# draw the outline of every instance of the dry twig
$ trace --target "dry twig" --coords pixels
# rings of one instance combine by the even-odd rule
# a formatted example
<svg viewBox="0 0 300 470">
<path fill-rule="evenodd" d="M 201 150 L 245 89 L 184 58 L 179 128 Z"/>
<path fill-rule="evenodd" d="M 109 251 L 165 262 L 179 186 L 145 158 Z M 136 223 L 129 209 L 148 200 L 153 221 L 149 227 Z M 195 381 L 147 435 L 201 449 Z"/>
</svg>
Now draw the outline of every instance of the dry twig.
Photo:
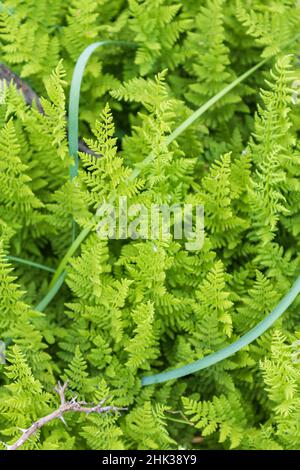
<svg viewBox="0 0 300 470">
<path fill-rule="evenodd" d="M 102 413 L 115 412 L 127 409 L 125 408 L 120 408 L 112 406 L 103 406 L 106 400 L 106 399 L 103 400 L 98 404 L 94 406 L 89 406 L 86 402 L 77 402 L 77 397 L 73 397 L 70 401 L 66 401 L 65 394 L 68 385 L 68 381 L 62 385 L 58 382 L 57 386 L 53 389 L 59 394 L 61 404 L 55 411 L 37 420 L 27 429 L 22 429 L 22 435 L 14 444 L 10 445 L 4 444 L 7 450 L 16 450 L 21 447 L 24 443 L 42 427 L 46 424 L 55 419 L 59 419 L 66 425 L 63 414 L 69 412 L 78 412 L 87 414 L 94 413 Z"/>
</svg>

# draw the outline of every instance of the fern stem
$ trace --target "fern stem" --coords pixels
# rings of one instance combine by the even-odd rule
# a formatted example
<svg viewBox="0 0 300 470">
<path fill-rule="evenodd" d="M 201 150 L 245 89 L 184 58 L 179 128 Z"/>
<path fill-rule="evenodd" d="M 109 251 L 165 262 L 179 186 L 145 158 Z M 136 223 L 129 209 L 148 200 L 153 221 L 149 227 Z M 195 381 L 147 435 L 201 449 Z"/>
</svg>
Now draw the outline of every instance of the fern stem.
<svg viewBox="0 0 300 470">
<path fill-rule="evenodd" d="M 251 343 L 259 337 L 266 331 L 281 317 L 296 298 L 300 292 L 300 275 L 288 292 L 268 316 L 267 316 L 253 328 L 235 342 L 224 348 L 201 359 L 182 367 L 174 369 L 151 376 L 142 377 L 142 384 L 143 386 L 160 383 L 170 380 L 175 379 L 189 375 L 209 367 L 231 356 L 243 348 Z"/>
<path fill-rule="evenodd" d="M 39 269 L 43 270 L 48 272 L 55 273 L 55 269 L 49 267 L 42 264 L 38 263 L 32 261 L 17 257 L 13 256 L 7 256 L 6 258 L 11 261 L 13 261 L 17 263 L 26 265 Z"/>
</svg>

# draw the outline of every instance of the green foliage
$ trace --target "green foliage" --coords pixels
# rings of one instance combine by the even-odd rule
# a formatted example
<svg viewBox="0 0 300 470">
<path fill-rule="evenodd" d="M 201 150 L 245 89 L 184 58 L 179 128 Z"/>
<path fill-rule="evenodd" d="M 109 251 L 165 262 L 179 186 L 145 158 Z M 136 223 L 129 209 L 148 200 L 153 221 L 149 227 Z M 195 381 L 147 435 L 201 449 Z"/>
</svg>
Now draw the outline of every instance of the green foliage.
<svg viewBox="0 0 300 470">
<path fill-rule="evenodd" d="M 58 419 L 49 423 L 23 445 L 24 449 L 298 449 L 300 444 L 299 303 L 298 298 L 275 327 L 251 345 L 214 366 L 185 378 L 143 388 L 140 377 L 187 364 L 230 344 L 263 319 L 287 291 L 300 272 L 299 239 L 300 228 L 299 65 L 294 55 L 299 13 L 294 1 L 170 0 L 96 0 L 64 2 L 60 0 L 4 0 L 0 7 L 0 39 L 1 61 L 26 80 L 41 97 L 42 114 L 36 105 L 26 106 L 21 91 L 12 84 L 0 87 L 0 341 L 0 440 L 11 445 L 32 422 L 56 409 L 59 403 L 52 390 L 57 381 L 69 380 L 67 395 L 88 403 L 102 402 L 127 409 L 120 413 L 90 414 L 68 413 L 67 427 Z M 153 204 L 184 204 L 205 205 L 205 241 L 200 251 L 187 251 L 184 240 L 159 235 L 156 239 L 105 239 L 99 236 L 98 206 L 104 202 L 119 204 L 119 196 L 127 196 L 127 204 L 142 204 L 149 211 Z M 98 49 L 88 63 L 82 83 L 79 130 L 90 152 L 79 152 L 79 175 L 70 181 L 67 133 L 67 97 L 74 65 L 80 53 L 92 42 L 105 39 L 136 42 L 136 49 L 124 49 L 112 45 Z M 9 254 L 56 268 L 72 243 L 72 229 L 77 234 L 84 229 L 90 232 L 66 264 L 66 282 L 42 314 L 34 308 L 48 292 L 51 273 L 7 260 Z M 266 56 L 270 60 L 213 106 L 171 144 L 168 137 L 192 112 Z"/>
<path fill-rule="evenodd" d="M 256 122 L 255 131 L 255 142 L 251 142 L 250 146 L 253 161 L 258 164 L 256 176 L 253 180 L 253 196 L 251 193 L 251 203 L 255 208 L 260 207 L 258 219 L 254 221 L 255 236 L 265 242 L 272 240 L 280 214 L 286 214 L 287 210 L 283 204 L 285 200 L 284 193 L 288 191 L 288 187 L 284 192 L 281 188 L 286 187 L 286 172 L 285 168 L 293 157 L 291 146 L 295 144 L 293 133 L 289 132 L 291 125 L 289 118 L 291 99 L 289 85 L 293 78 L 289 69 L 289 57 L 277 61 L 274 77 L 275 84 L 271 85 L 271 89 L 263 93 L 264 109 L 259 111 Z"/>
<path fill-rule="evenodd" d="M 27 429 L 33 421 L 50 412 L 49 403 L 52 396 L 48 393 L 43 391 L 41 383 L 33 377 L 32 372 L 18 346 L 13 346 L 7 358 L 11 363 L 6 370 L 6 375 L 10 383 L 1 388 L 1 434 L 10 438 L 14 442 L 19 436 L 23 429 Z M 37 442 L 38 434 L 36 434 L 33 441 L 27 441 L 25 448 L 34 448 Z"/>
<path fill-rule="evenodd" d="M 217 432 L 219 433 L 219 442 L 224 444 L 228 439 L 231 448 L 237 447 L 240 443 L 245 428 L 246 418 L 245 413 L 238 398 L 234 395 L 227 398 L 223 395 L 219 397 L 214 397 L 211 402 L 205 401 L 198 403 L 187 398 L 183 398 L 183 403 L 187 416 L 192 416 L 192 422 L 196 422 L 196 428 L 202 429 L 202 436 L 208 436 Z"/>
<path fill-rule="evenodd" d="M 180 54 L 180 48 L 177 44 L 182 33 L 186 32 L 191 25 L 191 18 L 186 18 L 180 13 L 181 7 L 180 3 L 174 3 L 170 4 L 165 0 L 145 0 L 139 1 L 133 0 L 129 0 L 129 26 L 134 35 L 135 39 L 139 45 L 135 58 L 135 62 L 139 67 L 140 73 L 144 75 L 153 70 L 156 65 L 160 68 L 168 67 L 172 68 L 177 65 Z"/>
<path fill-rule="evenodd" d="M 219 91 L 231 81 L 235 78 L 230 66 L 229 49 L 225 44 L 225 31 L 224 24 L 226 9 L 223 0 L 207 1 L 206 4 L 200 7 L 195 19 L 197 27 L 195 32 L 193 31 L 188 34 L 187 39 L 184 46 L 187 64 L 192 77 L 191 82 L 185 95 L 187 100 L 194 105 L 199 106 Z M 234 104 L 241 101 L 240 95 L 230 94 L 210 111 L 206 117 L 205 122 L 216 127 L 220 122 L 229 120 L 234 111 Z"/>
<path fill-rule="evenodd" d="M 270 1 L 264 2 L 253 0 L 246 2 L 246 6 L 246 8 L 240 0 L 237 1 L 237 16 L 247 30 L 247 33 L 254 37 L 257 43 L 266 47 L 262 56 L 269 56 L 279 51 L 282 45 L 289 41 L 292 32 L 296 34 L 298 25 L 299 5 L 291 0 L 286 0 L 282 2 L 274 2 Z"/>
<path fill-rule="evenodd" d="M 143 405 L 133 409 L 126 418 L 126 427 L 128 439 L 132 442 L 134 448 L 141 449 L 170 449 L 172 444 L 176 444 L 169 436 L 166 427 L 165 413 L 168 409 L 163 405 L 158 405 L 153 407 L 149 401 L 145 401 Z"/>
<path fill-rule="evenodd" d="M 183 397 L 183 403 L 186 415 L 195 423 L 196 427 L 202 430 L 202 436 L 208 436 L 214 434 L 218 439 L 219 443 L 228 442 L 231 448 L 239 447 L 243 449 L 260 449 L 279 450 L 284 448 L 299 449 L 299 435 L 298 431 L 299 415 L 299 383 L 300 371 L 298 355 L 294 348 L 300 344 L 298 340 L 291 344 L 281 332 L 277 330 L 273 334 L 269 356 L 260 362 L 260 367 L 269 401 L 267 406 L 265 423 L 259 429 L 253 426 L 255 415 L 246 412 L 242 404 L 242 397 L 236 393 L 215 397 L 210 401 L 197 401 Z"/>
</svg>

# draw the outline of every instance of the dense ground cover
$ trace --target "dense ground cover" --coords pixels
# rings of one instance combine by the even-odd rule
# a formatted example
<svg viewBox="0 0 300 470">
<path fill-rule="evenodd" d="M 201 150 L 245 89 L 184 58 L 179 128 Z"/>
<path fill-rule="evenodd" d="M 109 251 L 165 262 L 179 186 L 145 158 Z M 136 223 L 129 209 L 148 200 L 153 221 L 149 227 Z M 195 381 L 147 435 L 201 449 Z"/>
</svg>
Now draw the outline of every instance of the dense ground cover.
<svg viewBox="0 0 300 470">
<path fill-rule="evenodd" d="M 299 275 L 300 191 L 299 105 L 300 77 L 298 53 L 300 16 L 299 1 L 283 0 L 184 0 L 85 0 L 5 0 L 0 3 L 1 90 L 0 95 L 0 355 L 0 437 L 3 447 L 14 444 L 33 423 L 57 409 L 63 392 L 54 384 L 68 380 L 65 396 L 68 402 L 76 397 L 76 406 L 97 406 L 105 397 L 107 406 L 126 409 L 100 413 L 70 412 L 63 419 L 52 420 L 19 444 L 22 449 L 229 449 L 300 449 L 300 346 L 299 296 L 277 323 L 260 338 L 231 357 L 193 375 L 156 385 L 142 386 L 140 378 L 192 362 L 234 342 L 266 316 L 290 288 Z M 95 213 L 100 202 L 126 195 L 130 204 L 182 204 L 205 205 L 205 243 L 200 251 L 187 251 L 184 240 L 102 240 L 97 234 Z M 131 48 L 112 43 L 96 51 L 89 60 L 82 85 L 79 118 L 80 150 L 79 174 L 70 180 L 67 126 L 67 105 L 73 69 L 80 54 L 91 42 L 105 39 L 134 43 Z M 172 142 L 168 136 L 201 105 L 265 58 L 264 63 L 205 112 Z M 55 271 L 74 240 L 74 220 L 77 234 L 87 233 L 65 264 L 65 281 L 58 290 L 61 278 Z M 15 257 L 49 267 L 49 271 L 21 263 Z M 16 75 L 9 86 L 4 86 L 11 71 Z M 50 302 L 47 296 L 53 285 L 57 292 Z M 141 163 L 151 153 L 152 160 Z"/>
</svg>

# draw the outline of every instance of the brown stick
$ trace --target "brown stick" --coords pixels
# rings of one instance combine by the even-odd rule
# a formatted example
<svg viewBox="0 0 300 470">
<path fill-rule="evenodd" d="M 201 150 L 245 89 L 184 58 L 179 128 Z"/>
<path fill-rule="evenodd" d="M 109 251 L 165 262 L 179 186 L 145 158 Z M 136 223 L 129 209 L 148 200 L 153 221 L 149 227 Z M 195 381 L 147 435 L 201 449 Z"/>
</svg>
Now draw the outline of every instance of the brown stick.
<svg viewBox="0 0 300 470">
<path fill-rule="evenodd" d="M 41 105 L 39 96 L 35 92 L 30 86 L 7 67 L 3 64 L 0 64 L 0 79 L 5 81 L 9 85 L 12 81 L 16 85 L 17 89 L 21 91 L 26 102 L 30 107 L 35 102 L 40 113 L 44 115 L 44 111 Z"/>
<path fill-rule="evenodd" d="M 88 414 L 93 413 L 107 413 L 112 411 L 115 412 L 127 409 L 125 408 L 120 408 L 112 406 L 103 406 L 106 399 L 102 400 L 97 406 L 87 406 L 88 404 L 84 402 L 77 402 L 75 397 L 70 401 L 65 401 L 65 392 L 69 383 L 67 381 L 62 385 L 58 382 L 57 386 L 53 389 L 56 391 L 60 398 L 61 403 L 58 409 L 34 422 L 28 429 L 21 430 L 23 435 L 13 444 L 11 445 L 4 444 L 7 450 L 16 450 L 21 447 L 24 443 L 42 427 L 51 421 L 58 418 L 65 424 L 66 424 L 62 415 L 67 412 L 80 412 Z"/>
<path fill-rule="evenodd" d="M 15 84 L 18 90 L 20 90 L 24 98 L 27 105 L 31 106 L 35 103 L 40 114 L 44 114 L 43 108 L 41 104 L 40 98 L 36 92 L 24 81 L 16 74 L 9 68 L 5 65 L 0 63 L 0 80 L 3 80 L 9 85 L 11 82 Z M 99 156 L 88 147 L 82 139 L 79 139 L 78 146 L 79 151 L 96 156 Z"/>
</svg>

